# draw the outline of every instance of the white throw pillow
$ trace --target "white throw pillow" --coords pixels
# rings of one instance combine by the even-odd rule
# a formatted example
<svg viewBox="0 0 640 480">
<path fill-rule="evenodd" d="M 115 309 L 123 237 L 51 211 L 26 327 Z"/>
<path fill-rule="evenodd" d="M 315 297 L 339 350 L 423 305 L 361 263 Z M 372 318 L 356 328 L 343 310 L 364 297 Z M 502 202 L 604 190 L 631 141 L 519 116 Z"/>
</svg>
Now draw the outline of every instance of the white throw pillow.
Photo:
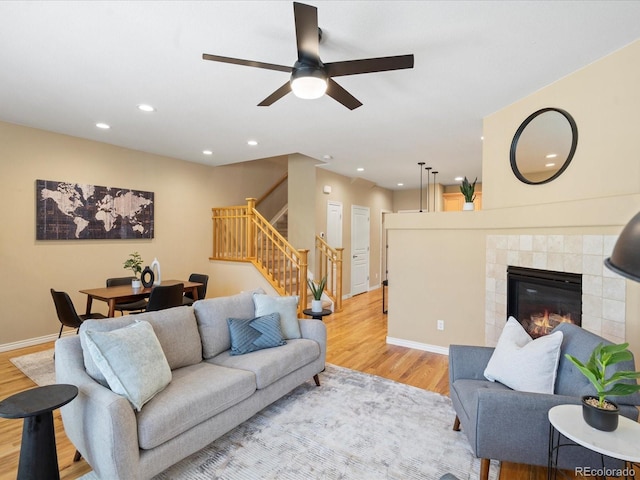
<svg viewBox="0 0 640 480">
<path fill-rule="evenodd" d="M 497 381 L 515 390 L 529 392 L 553 394 L 563 335 L 560 330 L 533 340 L 518 321 L 514 317 L 509 317 L 483 375 L 490 381 Z"/>
<path fill-rule="evenodd" d="M 281 329 L 285 339 L 298 339 L 302 337 L 297 314 L 298 296 L 271 296 L 264 294 L 254 294 L 253 297 L 255 309 L 255 317 L 259 317 L 278 312 L 280 316 Z"/>
<path fill-rule="evenodd" d="M 142 406 L 168 385 L 172 378 L 171 371 L 161 346 L 150 323 L 145 321 L 137 321 L 130 326 L 106 332 L 90 331 L 84 332 L 86 343 L 93 360 L 106 379 L 110 389 L 114 392 L 127 398 L 138 412 Z"/>
</svg>

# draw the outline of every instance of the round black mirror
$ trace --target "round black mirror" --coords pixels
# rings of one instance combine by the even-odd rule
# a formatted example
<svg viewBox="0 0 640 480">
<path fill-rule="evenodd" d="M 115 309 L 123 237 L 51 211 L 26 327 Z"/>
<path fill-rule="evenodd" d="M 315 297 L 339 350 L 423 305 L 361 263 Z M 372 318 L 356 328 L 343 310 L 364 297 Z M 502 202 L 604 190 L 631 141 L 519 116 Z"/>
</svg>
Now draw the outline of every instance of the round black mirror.
<svg viewBox="0 0 640 480">
<path fill-rule="evenodd" d="M 516 177 L 523 182 L 529 184 L 542 184 L 550 182 L 563 173 L 570 163 L 576 150 L 578 135 L 576 123 L 570 114 L 562 109 L 554 108 L 545 108 L 535 112 L 525 119 L 516 132 L 512 141 L 510 152 L 510 159 L 511 167 Z"/>
</svg>

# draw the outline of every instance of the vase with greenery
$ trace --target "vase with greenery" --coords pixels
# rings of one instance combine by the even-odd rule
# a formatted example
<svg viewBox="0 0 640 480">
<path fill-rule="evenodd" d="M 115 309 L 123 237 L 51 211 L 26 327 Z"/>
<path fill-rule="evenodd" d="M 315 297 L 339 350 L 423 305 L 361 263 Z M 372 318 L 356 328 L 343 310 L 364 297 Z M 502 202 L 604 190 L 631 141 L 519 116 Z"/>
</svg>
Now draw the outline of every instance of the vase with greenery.
<svg viewBox="0 0 640 480">
<path fill-rule="evenodd" d="M 124 268 L 132 271 L 135 278 L 132 282 L 132 288 L 140 288 L 141 286 L 140 276 L 142 269 L 143 261 L 140 254 L 136 251 L 129 255 L 129 257 L 124 263 Z"/>
<path fill-rule="evenodd" d="M 460 190 L 465 200 L 465 204 L 462 210 L 474 210 L 473 203 L 475 199 L 475 187 L 477 180 L 477 176 L 473 183 L 470 183 L 466 176 L 465 176 L 460 186 Z"/>
<path fill-rule="evenodd" d="M 324 276 L 318 284 L 307 278 L 307 283 L 312 294 L 313 298 L 311 307 L 313 312 L 322 312 L 322 303 L 321 301 L 323 292 L 326 286 L 327 276 Z"/>
<path fill-rule="evenodd" d="M 618 406 L 606 397 L 630 395 L 640 390 L 640 385 L 634 382 L 630 383 L 625 381 L 640 378 L 640 372 L 634 371 L 617 371 L 607 376 L 607 367 L 625 361 L 633 361 L 633 355 L 628 349 L 628 343 L 604 345 L 600 343 L 592 352 L 588 361 L 584 364 L 574 356 L 568 354 L 564 354 L 595 387 L 596 396 L 587 395 L 582 397 L 583 411 L 583 417 L 588 424 L 597 429 L 611 432 L 617 428 L 619 411 Z"/>
</svg>

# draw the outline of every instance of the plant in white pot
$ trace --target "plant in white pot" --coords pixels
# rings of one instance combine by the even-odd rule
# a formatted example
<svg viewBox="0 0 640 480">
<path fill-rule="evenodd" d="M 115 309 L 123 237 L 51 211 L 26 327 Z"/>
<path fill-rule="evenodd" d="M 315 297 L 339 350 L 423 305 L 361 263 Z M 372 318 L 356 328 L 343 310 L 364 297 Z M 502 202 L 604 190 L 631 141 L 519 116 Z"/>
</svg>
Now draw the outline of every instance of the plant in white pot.
<svg viewBox="0 0 640 480">
<path fill-rule="evenodd" d="M 460 186 L 460 190 L 464 197 L 465 201 L 463 206 L 463 210 L 474 210 L 475 191 L 475 187 L 477 180 L 477 176 L 473 183 L 470 183 L 466 176 L 465 176 Z"/>
<path fill-rule="evenodd" d="M 574 356 L 568 354 L 564 354 L 595 387 L 596 395 L 586 395 L 582 397 L 583 417 L 590 426 L 603 431 L 612 431 L 617 428 L 619 411 L 618 405 L 611 401 L 607 397 L 628 395 L 640 391 L 640 385 L 633 383 L 628 383 L 624 380 L 634 380 L 640 377 L 640 372 L 628 371 L 616 371 L 607 378 L 606 371 L 607 367 L 624 361 L 629 361 L 633 359 L 632 353 L 627 349 L 629 343 L 604 345 L 600 343 L 592 352 L 588 361 L 584 364 Z"/>
<path fill-rule="evenodd" d="M 130 254 L 128 259 L 124 263 L 124 269 L 130 269 L 133 273 L 135 279 L 132 280 L 132 288 L 141 288 L 142 285 L 140 279 L 140 275 L 142 271 L 142 267 L 143 261 L 140 254 L 137 251 L 131 254 Z"/>
<path fill-rule="evenodd" d="M 322 312 L 322 295 L 326 285 L 327 278 L 325 275 L 318 284 L 307 278 L 307 283 L 311 291 L 313 298 L 311 305 L 311 310 L 314 312 Z"/>
</svg>

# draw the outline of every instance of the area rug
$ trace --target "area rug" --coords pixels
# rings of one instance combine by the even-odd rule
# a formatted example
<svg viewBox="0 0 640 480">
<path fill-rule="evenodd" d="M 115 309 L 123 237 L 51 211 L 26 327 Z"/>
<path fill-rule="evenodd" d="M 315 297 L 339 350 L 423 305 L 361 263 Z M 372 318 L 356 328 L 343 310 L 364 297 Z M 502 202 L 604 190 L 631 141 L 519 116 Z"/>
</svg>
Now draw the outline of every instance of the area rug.
<svg viewBox="0 0 640 480">
<path fill-rule="evenodd" d="M 224 436 L 155 477 L 155 480 L 230 480 L 281 479 L 288 480 L 333 479 L 376 480 L 380 479 L 415 480 L 436 480 L 448 472 L 463 480 L 478 479 L 481 461 L 473 455 L 465 434 L 451 430 L 455 414 L 448 397 L 375 376 L 328 364 L 325 371 L 320 374 L 321 386 L 317 388 L 311 379 Z M 31 378 L 46 381 L 53 373 L 53 350 L 10 360 Z M 497 480 L 499 472 L 499 462 L 491 462 L 490 479 Z M 91 471 L 82 480 L 96 480 L 97 476 Z"/>
<path fill-rule="evenodd" d="M 56 383 L 53 357 L 54 353 L 54 349 L 49 349 L 18 357 L 9 359 L 14 365 L 39 386 L 50 385 Z"/>
</svg>

